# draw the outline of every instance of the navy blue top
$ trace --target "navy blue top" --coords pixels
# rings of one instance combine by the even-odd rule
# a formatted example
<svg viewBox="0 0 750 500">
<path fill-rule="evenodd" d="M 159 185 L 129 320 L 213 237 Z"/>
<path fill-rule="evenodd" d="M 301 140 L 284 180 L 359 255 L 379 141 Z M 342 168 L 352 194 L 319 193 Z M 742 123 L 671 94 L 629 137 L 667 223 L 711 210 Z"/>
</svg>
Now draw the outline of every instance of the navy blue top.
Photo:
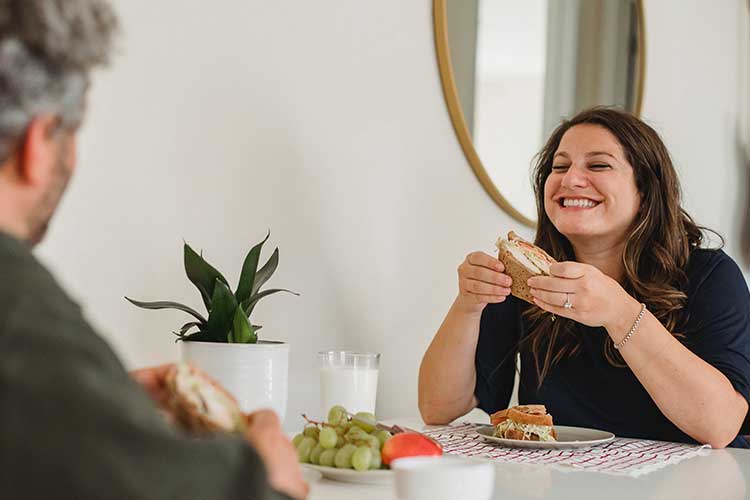
<svg viewBox="0 0 750 500">
<path fill-rule="evenodd" d="M 603 327 L 594 328 L 578 324 L 582 349 L 575 356 L 565 358 L 552 367 L 539 389 L 533 355 L 525 350 L 521 352 L 519 399 L 521 404 L 545 404 L 556 424 L 608 430 L 618 436 L 694 443 L 696 442 L 665 417 L 629 368 L 618 368 L 609 364 L 604 355 L 604 343 L 608 335 Z M 688 279 L 687 302 L 689 317 L 683 342 L 691 351 L 723 373 L 739 393 L 750 402 L 750 294 L 742 273 L 733 260 L 722 251 L 701 249 L 693 251 L 687 270 Z M 480 408 L 491 414 L 508 406 L 516 373 L 514 360 L 519 340 L 525 333 L 528 325 L 521 315 L 526 303 L 512 296 L 503 303 L 487 305 L 482 315 L 475 361 L 477 376 L 475 392 Z M 746 417 L 739 436 L 728 446 L 750 448 L 750 440 L 741 435 L 750 433 L 750 417 Z"/>
</svg>

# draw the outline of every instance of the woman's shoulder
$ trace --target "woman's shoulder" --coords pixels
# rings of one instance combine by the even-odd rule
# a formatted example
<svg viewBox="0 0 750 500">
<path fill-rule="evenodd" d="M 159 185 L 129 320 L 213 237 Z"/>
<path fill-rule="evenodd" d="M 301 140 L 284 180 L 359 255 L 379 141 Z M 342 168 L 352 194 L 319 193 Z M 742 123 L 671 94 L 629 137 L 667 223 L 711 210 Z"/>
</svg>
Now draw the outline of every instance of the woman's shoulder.
<svg viewBox="0 0 750 500">
<path fill-rule="evenodd" d="M 705 248 L 696 248 L 690 255 L 686 271 L 688 276 L 689 286 L 690 290 L 695 290 L 708 284 L 715 285 L 718 280 L 725 285 L 733 285 L 740 284 L 747 288 L 747 283 L 739 267 L 735 261 L 721 249 Z"/>
<path fill-rule="evenodd" d="M 708 249 L 701 248 L 693 250 L 686 270 L 688 278 L 688 296 L 694 296 L 697 292 L 708 293 L 717 293 L 723 297 L 733 296 L 738 297 L 748 296 L 748 284 L 741 270 L 734 260 L 721 249 Z"/>
</svg>

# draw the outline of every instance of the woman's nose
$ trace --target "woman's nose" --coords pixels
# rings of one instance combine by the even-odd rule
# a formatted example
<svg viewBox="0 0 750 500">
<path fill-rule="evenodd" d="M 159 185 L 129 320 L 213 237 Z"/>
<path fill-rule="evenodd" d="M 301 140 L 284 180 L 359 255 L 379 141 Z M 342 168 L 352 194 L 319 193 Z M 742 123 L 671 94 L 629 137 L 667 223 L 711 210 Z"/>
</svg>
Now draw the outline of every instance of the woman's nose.
<svg viewBox="0 0 750 500">
<path fill-rule="evenodd" d="M 562 180 L 562 187 L 568 188 L 568 189 L 585 187 L 588 182 L 587 173 L 585 169 L 574 165 L 571 165 L 566 172 Z"/>
</svg>

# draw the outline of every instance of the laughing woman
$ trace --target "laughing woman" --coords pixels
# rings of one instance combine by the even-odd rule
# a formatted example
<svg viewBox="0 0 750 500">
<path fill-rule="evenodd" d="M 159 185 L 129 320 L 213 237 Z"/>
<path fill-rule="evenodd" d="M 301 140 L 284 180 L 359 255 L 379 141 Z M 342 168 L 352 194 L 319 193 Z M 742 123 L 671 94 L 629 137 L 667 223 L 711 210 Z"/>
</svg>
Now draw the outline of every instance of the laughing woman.
<svg viewBox="0 0 750 500">
<path fill-rule="evenodd" d="M 678 179 L 665 145 L 653 129 L 632 115 L 611 109 L 594 108 L 560 124 L 539 154 L 534 176 L 539 219 L 535 242 L 561 263 L 551 265 L 550 274 L 529 279 L 536 307 L 509 295 L 511 280 L 500 261 L 480 251 L 469 254 L 458 269 L 459 293 L 421 362 L 419 381 L 419 408 L 426 423 L 447 423 L 477 406 L 490 414 L 508 405 L 516 373 L 516 355 L 520 352 L 519 397 L 521 404 L 544 403 L 557 424 L 603 429 L 624 437 L 707 443 L 716 449 L 727 446 L 748 447 L 748 400 L 750 396 L 750 295 L 740 269 L 722 250 L 704 248 L 703 233 L 681 206 Z"/>
</svg>

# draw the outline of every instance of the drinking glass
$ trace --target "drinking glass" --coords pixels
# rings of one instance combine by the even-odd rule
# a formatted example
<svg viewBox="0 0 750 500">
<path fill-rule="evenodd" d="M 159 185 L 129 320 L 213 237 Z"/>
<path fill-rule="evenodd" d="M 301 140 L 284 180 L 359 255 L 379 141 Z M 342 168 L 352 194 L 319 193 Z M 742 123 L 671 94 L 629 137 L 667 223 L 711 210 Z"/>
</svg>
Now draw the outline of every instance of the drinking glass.
<svg viewBox="0 0 750 500">
<path fill-rule="evenodd" d="M 379 362 L 380 354 L 338 350 L 318 352 L 320 364 L 320 404 L 321 418 L 325 419 L 331 407 L 337 405 L 343 406 L 349 413 L 366 412 L 375 413 Z"/>
</svg>

